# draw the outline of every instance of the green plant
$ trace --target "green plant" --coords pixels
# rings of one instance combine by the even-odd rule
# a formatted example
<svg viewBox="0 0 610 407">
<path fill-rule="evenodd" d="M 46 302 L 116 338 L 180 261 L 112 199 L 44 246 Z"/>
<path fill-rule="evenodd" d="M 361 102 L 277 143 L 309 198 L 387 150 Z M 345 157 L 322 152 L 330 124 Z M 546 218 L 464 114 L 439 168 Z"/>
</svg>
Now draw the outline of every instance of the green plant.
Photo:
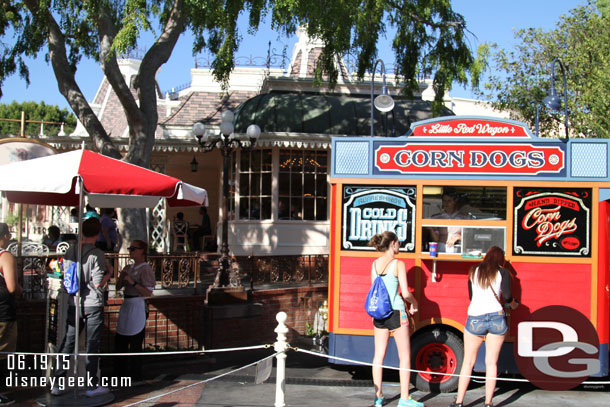
<svg viewBox="0 0 610 407">
<path fill-rule="evenodd" d="M 12 228 L 16 226 L 19 218 L 17 213 L 9 213 L 7 216 L 5 221 L 8 226 Z M 26 219 L 25 216 L 26 215 L 22 215 L 22 220 L 24 223 Z"/>
<path fill-rule="evenodd" d="M 315 333 L 312 324 L 311 324 L 308 322 L 306 322 L 305 325 L 305 335 L 309 337 L 311 337 L 315 335 Z"/>
</svg>

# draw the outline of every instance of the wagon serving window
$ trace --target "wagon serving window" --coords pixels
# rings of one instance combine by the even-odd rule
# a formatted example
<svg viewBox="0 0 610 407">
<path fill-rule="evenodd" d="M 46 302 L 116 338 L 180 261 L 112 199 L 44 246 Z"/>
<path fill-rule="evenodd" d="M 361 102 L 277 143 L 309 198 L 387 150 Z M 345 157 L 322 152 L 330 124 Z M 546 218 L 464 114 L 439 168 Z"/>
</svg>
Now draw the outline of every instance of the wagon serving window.
<svg viewBox="0 0 610 407">
<path fill-rule="evenodd" d="M 507 191 L 505 187 L 473 186 L 424 186 L 423 191 L 422 219 L 422 252 L 429 252 L 429 242 L 437 242 L 437 252 L 442 253 L 469 254 L 478 254 L 495 245 L 506 249 L 505 243 L 506 231 L 505 223 Z"/>
</svg>

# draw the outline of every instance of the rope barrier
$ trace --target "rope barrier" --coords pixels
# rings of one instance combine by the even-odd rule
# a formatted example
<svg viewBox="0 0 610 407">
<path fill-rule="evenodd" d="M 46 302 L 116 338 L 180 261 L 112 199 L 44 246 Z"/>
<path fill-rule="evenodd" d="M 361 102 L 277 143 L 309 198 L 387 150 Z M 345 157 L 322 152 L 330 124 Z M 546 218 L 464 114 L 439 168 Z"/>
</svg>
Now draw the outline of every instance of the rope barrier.
<svg viewBox="0 0 610 407">
<path fill-rule="evenodd" d="M 165 396 L 185 390 L 189 388 L 209 382 L 239 371 L 255 365 L 276 356 L 283 352 L 277 352 L 260 360 L 249 364 L 228 372 L 226 372 L 215 377 L 199 381 L 165 393 L 132 403 L 124 406 L 125 407 L 129 407 L 134 406 L 154 400 Z"/>
<path fill-rule="evenodd" d="M 201 354 L 248 350 L 263 349 L 267 349 L 274 346 L 271 344 L 266 344 L 264 345 L 219 349 L 184 351 L 171 351 L 149 352 L 144 352 L 132 353 L 128 352 L 118 353 L 79 353 L 78 356 L 96 356 L 100 357 L 105 356 L 146 356 L 169 355 L 192 354 Z M 0 355 L 9 355 L 13 354 L 39 356 L 44 355 L 50 356 L 65 355 L 72 356 L 74 353 L 40 352 L 0 352 Z"/>
<path fill-rule="evenodd" d="M 448 373 L 424 371 L 413 369 L 381 365 L 344 358 L 341 357 L 328 355 L 317 352 L 301 349 L 297 347 L 290 347 L 288 348 L 294 351 L 313 355 L 319 357 L 347 362 L 354 364 L 362 365 L 371 367 L 376 366 L 392 370 L 404 370 L 409 372 L 440 375 L 447 376 L 461 376 L 473 379 L 485 380 L 485 376 L 471 375 L 464 375 Z M 496 377 L 498 381 L 529 383 L 529 380 L 525 379 Z M 580 384 L 610 384 L 610 381 L 585 381 Z"/>
</svg>

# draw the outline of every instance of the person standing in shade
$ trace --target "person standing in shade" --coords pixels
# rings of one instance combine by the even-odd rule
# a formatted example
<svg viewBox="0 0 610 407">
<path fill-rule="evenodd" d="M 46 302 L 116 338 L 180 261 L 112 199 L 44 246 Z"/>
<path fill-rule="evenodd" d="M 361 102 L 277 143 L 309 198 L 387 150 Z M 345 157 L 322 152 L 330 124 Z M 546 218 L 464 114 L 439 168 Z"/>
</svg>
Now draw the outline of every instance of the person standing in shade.
<svg viewBox="0 0 610 407">
<path fill-rule="evenodd" d="M 101 210 L 102 214 L 99 220 L 101 227 L 101 232 L 98 238 L 95 246 L 106 252 L 113 252 L 115 248 L 118 241 L 118 235 L 117 226 L 113 218 L 115 212 L 113 208 L 105 208 Z"/>
<path fill-rule="evenodd" d="M 70 354 L 74 351 L 76 331 L 76 307 L 79 307 L 79 326 L 81 330 L 86 327 L 86 354 L 92 354 L 99 353 L 104 323 L 104 288 L 111 275 L 103 252 L 94 246 L 101 229 L 99 218 L 91 217 L 82 222 L 81 255 L 82 271 L 80 275 L 80 304 L 75 304 L 76 294 L 71 294 L 68 303 L 66 331 L 59 353 L 66 353 Z M 94 385 L 86 390 L 86 396 L 93 397 L 110 392 L 108 388 L 98 385 L 98 374 L 99 356 L 86 356 L 86 369 L 89 379 Z M 77 261 L 76 247 L 71 245 L 64 257 L 64 266 L 66 270 L 72 262 Z M 56 378 L 65 377 L 66 371 L 62 367 L 56 367 L 54 374 Z M 57 385 L 50 390 L 53 395 L 59 395 L 63 393 Z"/>
<path fill-rule="evenodd" d="M 211 225 L 211 221 L 209 216 L 207 212 L 207 208 L 205 206 L 201 206 L 199 211 L 202 216 L 201 225 L 194 231 L 193 235 L 193 239 L 191 247 L 191 251 L 192 250 L 206 249 L 200 247 L 200 241 L 204 236 L 208 236 L 212 234 Z"/>
<path fill-rule="evenodd" d="M 504 251 L 495 245 L 488 250 L 482 263 L 469 271 L 468 286 L 470 301 L 464 335 L 464 358 L 460 374 L 456 400 L 450 404 L 450 407 L 462 407 L 465 396 L 480 347 L 485 339 L 485 362 L 486 370 L 485 393 L 485 407 L 493 407 L 492 400 L 497 378 L 497 363 L 500 351 L 508 329 L 506 317 L 499 296 L 503 296 L 506 306 L 515 309 L 519 304 L 511 295 L 511 276 L 505 268 Z"/>
<path fill-rule="evenodd" d="M 18 276 L 15 259 L 12 254 L 5 250 L 10 242 L 11 237 L 11 233 L 6 223 L 0 223 L 0 352 L 15 352 L 16 350 L 18 332 L 16 316 L 16 309 L 15 298 L 20 296 L 23 290 L 18 281 Z M 5 364 L 6 354 L 0 354 L 0 370 L 2 374 L 0 377 L 5 378 L 8 371 Z M 15 401 L 0 393 L 0 406 L 10 405 L 15 403 Z M 1 389 L 5 384 L 3 380 L 0 386 Z"/>
<path fill-rule="evenodd" d="M 392 305 L 393 313 L 385 319 L 373 319 L 374 329 L 374 342 L 375 346 L 372 372 L 375 391 L 375 398 L 374 407 L 381 407 L 385 400 L 382 389 L 383 365 L 391 332 L 394 337 L 400 362 L 400 383 L 401 395 L 398 405 L 400 407 L 424 407 L 423 403 L 416 401 L 409 396 L 410 378 L 410 350 L 409 321 L 405 307 L 405 302 L 410 304 L 408 312 L 412 315 L 418 311 L 418 302 L 408 289 L 406 268 L 403 262 L 394 257 L 399 253 L 400 243 L 396 234 L 390 231 L 386 231 L 372 237 L 368 244 L 383 254 L 373 262 L 371 272 L 371 283 L 378 276 L 382 276 Z"/>
<path fill-rule="evenodd" d="M 147 261 L 148 244 L 141 240 L 134 240 L 128 248 L 130 257 L 134 262 L 123 269 L 118 278 L 116 285 L 117 291 L 124 287 L 124 300 L 121 307 L 116 329 L 115 350 L 119 353 L 132 352 L 137 353 L 141 352 L 144 340 L 146 320 L 147 319 L 145 298 L 151 296 L 156 282 L 154 273 Z M 127 358 L 120 355 L 114 368 L 117 375 L 128 372 L 134 380 L 138 380 L 142 377 L 140 358 L 139 356 Z"/>
</svg>

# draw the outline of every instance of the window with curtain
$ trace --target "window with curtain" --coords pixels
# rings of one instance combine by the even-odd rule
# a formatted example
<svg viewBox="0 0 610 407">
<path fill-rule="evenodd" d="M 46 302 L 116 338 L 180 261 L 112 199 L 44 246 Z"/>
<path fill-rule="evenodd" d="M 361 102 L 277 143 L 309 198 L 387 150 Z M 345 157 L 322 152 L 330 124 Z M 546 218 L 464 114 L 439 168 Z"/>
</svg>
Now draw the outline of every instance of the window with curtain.
<svg viewBox="0 0 610 407">
<path fill-rule="evenodd" d="M 327 211 L 328 201 L 327 197 L 328 189 L 327 175 L 328 171 L 328 151 L 324 150 L 288 149 L 280 149 L 279 156 L 278 183 L 279 187 L 278 196 L 278 220 L 327 220 Z"/>
</svg>

